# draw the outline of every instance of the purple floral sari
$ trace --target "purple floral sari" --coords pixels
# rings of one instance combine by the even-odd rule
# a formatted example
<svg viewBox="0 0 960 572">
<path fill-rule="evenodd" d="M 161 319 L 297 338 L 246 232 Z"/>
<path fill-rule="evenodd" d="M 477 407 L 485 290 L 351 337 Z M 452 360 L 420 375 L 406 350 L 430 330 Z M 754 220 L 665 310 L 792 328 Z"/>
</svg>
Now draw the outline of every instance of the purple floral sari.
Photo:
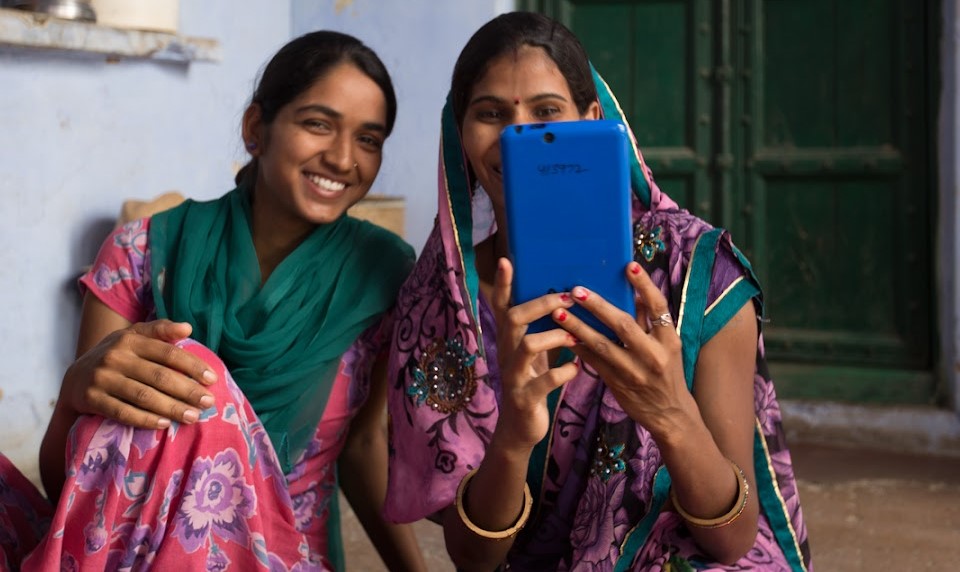
<svg viewBox="0 0 960 572">
<path fill-rule="evenodd" d="M 534 514 L 507 556 L 511 570 L 810 570 L 810 556 L 789 454 L 784 442 L 780 412 L 766 367 L 762 339 L 758 342 L 755 381 L 756 428 L 754 453 L 761 510 L 758 535 L 753 550 L 732 566 L 719 565 L 703 554 L 676 513 L 661 511 L 671 481 L 650 432 L 629 418 L 595 372 L 583 364 L 578 377 L 548 397 L 553 426 L 532 456 L 527 478 L 535 499 Z M 476 221 L 489 219 L 469 186 L 457 130 L 448 104 L 444 111 L 439 176 L 439 210 L 437 224 L 399 298 L 390 364 L 394 380 L 389 397 L 392 453 L 386 511 L 389 519 L 405 522 L 427 517 L 452 504 L 461 478 L 481 462 L 497 421 L 500 384 L 497 362 L 492 312 L 479 294 L 473 251 Z M 681 338 L 688 388 L 693 389 L 693 372 L 699 350 L 745 304 L 753 300 L 761 314 L 762 296 L 748 262 L 740 255 L 727 234 L 682 210 L 656 186 L 634 142 L 632 181 L 636 256 L 668 299 Z M 605 117 L 623 119 L 623 114 L 602 78 L 594 75 Z"/>
</svg>

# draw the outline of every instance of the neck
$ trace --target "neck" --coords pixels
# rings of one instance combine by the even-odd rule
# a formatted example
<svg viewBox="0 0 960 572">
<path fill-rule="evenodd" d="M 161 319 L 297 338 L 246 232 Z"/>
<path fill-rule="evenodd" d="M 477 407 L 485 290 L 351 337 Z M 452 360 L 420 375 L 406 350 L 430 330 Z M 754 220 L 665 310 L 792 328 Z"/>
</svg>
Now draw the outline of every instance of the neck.
<svg viewBox="0 0 960 572">
<path fill-rule="evenodd" d="M 285 216 L 281 213 L 269 208 L 267 201 L 258 201 L 255 195 L 252 207 L 252 224 L 251 233 L 254 247 L 261 270 L 261 284 L 265 283 L 277 266 L 292 252 L 297 248 L 316 227 L 296 217 Z"/>
</svg>

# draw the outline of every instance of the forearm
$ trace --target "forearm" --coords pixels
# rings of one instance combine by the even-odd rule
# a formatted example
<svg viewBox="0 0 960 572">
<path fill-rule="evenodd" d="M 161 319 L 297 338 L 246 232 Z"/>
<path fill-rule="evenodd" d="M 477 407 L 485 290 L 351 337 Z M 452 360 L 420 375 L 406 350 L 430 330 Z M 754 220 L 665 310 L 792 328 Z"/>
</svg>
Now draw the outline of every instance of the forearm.
<svg viewBox="0 0 960 572">
<path fill-rule="evenodd" d="M 708 520 L 726 514 L 738 506 L 740 480 L 732 469 L 731 461 L 741 468 L 750 486 L 746 504 L 737 518 L 729 524 L 715 528 L 704 528 L 688 523 L 687 527 L 698 545 L 720 562 L 731 563 L 743 556 L 753 545 L 756 538 L 759 507 L 755 491 L 752 458 L 733 458 L 722 451 L 701 417 L 694 402 L 691 409 L 687 408 L 675 417 L 670 429 L 657 438 L 664 462 L 671 476 L 673 492 L 678 503 L 686 513 Z"/>
<path fill-rule="evenodd" d="M 507 530 L 515 525 L 523 510 L 525 481 L 531 450 L 525 447 L 514 448 L 504 444 L 509 442 L 495 435 L 476 473 L 470 480 L 462 499 L 464 511 L 472 523 L 483 530 L 494 531 Z M 464 523 L 455 505 L 445 509 L 443 516 L 444 535 L 448 552 L 459 569 L 488 571 L 494 569 L 503 562 L 515 538 L 489 539 L 472 532 Z"/>
<path fill-rule="evenodd" d="M 382 512 L 387 486 L 386 463 L 374 459 L 386 459 L 386 435 L 380 433 L 350 440 L 338 460 L 341 488 L 372 543 L 389 569 L 395 571 L 409 571 L 426 569 L 413 529 L 410 525 L 389 524 L 383 519 Z"/>
<path fill-rule="evenodd" d="M 53 504 L 58 501 L 65 479 L 65 453 L 69 431 L 78 416 L 75 412 L 69 411 L 59 399 L 40 445 L 39 462 L 42 483 L 49 499 Z"/>
</svg>

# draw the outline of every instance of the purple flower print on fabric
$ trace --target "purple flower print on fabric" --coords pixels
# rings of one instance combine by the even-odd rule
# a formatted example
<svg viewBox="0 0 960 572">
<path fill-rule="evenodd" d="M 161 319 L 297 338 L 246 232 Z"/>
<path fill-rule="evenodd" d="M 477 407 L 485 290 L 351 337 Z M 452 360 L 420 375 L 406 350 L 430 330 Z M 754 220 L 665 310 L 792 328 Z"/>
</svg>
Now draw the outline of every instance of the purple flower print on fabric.
<svg viewBox="0 0 960 572">
<path fill-rule="evenodd" d="M 107 533 L 100 523 L 95 524 L 91 522 L 84 527 L 85 547 L 85 552 L 87 555 L 95 553 L 101 550 L 107 542 Z"/>
<path fill-rule="evenodd" d="M 768 435 L 774 433 L 776 428 L 776 424 L 781 421 L 779 405 L 778 405 L 773 384 L 768 381 L 758 374 L 755 374 L 754 387 L 755 405 L 759 422 L 762 429 L 763 433 Z"/>
<path fill-rule="evenodd" d="M 219 549 L 219 548 L 214 542 L 211 546 L 206 562 L 206 568 L 207 572 L 221 572 L 226 570 L 230 567 L 231 562 L 227 555 Z"/>
<path fill-rule="evenodd" d="M 581 500 L 570 537 L 572 544 L 582 553 L 579 561 L 574 563 L 572 570 L 601 570 L 610 568 L 619 550 L 610 540 L 614 538 L 621 538 L 629 523 L 626 512 L 622 507 L 626 478 L 623 473 L 615 475 L 605 482 L 599 478 L 590 478 Z"/>
<path fill-rule="evenodd" d="M 132 445 L 137 449 L 139 458 L 143 458 L 146 453 L 158 445 L 160 441 L 159 436 L 163 434 L 160 430 L 139 429 L 133 430 L 132 441 Z"/>
<path fill-rule="evenodd" d="M 230 448 L 218 454 L 212 460 L 208 457 L 197 459 L 193 464 L 182 503 L 174 519 L 174 533 L 187 552 L 194 552 L 202 545 L 211 532 L 216 536 L 243 545 L 247 544 L 248 529 L 246 519 L 252 516 L 256 507 L 253 489 L 242 480 L 243 469 L 236 451 Z"/>
<path fill-rule="evenodd" d="M 148 240 L 147 231 L 145 227 L 143 219 L 138 219 L 125 224 L 121 228 L 114 236 L 114 241 L 115 245 L 122 249 L 128 250 L 137 256 L 140 261 L 145 255 Z"/>
<path fill-rule="evenodd" d="M 112 549 L 107 562 L 107 569 L 114 570 L 128 570 L 148 567 L 153 560 L 153 556 L 158 549 L 163 536 L 162 532 L 164 528 L 163 524 L 155 534 L 149 526 L 136 526 L 132 523 L 123 523 L 115 531 L 115 536 L 119 538 L 126 538 L 126 544 L 124 549 Z"/>
<path fill-rule="evenodd" d="M 111 420 L 105 420 L 97 430 L 84 454 L 82 462 L 76 470 L 76 479 L 80 490 L 85 492 L 101 490 L 107 487 L 111 482 L 119 488 L 122 482 L 125 471 L 126 463 L 123 444 L 125 433 L 134 431 L 128 427 L 123 426 Z"/>
<path fill-rule="evenodd" d="M 315 517 L 314 510 L 318 503 L 318 494 L 316 488 L 311 488 L 301 494 L 292 497 L 293 509 L 297 530 L 302 531 L 306 530 Z"/>
<path fill-rule="evenodd" d="M 64 552 L 61 558 L 60 568 L 60 572 L 79 572 L 79 567 L 78 563 L 76 559 L 73 555 L 68 552 Z"/>
<path fill-rule="evenodd" d="M 122 267 L 114 270 L 105 265 L 100 265 L 93 274 L 93 280 L 100 289 L 104 290 L 108 290 L 123 280 L 130 280 L 132 277 L 128 269 Z"/>
</svg>

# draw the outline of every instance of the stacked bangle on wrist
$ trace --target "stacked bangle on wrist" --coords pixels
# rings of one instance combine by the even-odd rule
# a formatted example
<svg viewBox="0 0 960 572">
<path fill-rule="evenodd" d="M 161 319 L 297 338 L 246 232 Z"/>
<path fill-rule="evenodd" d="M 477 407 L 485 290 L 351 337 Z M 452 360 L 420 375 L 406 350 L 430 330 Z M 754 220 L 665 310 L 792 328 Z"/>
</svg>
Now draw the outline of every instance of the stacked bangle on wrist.
<svg viewBox="0 0 960 572">
<path fill-rule="evenodd" d="M 469 482 L 478 471 L 474 468 L 463 477 L 458 488 L 455 502 L 458 514 L 464 525 L 473 533 L 484 538 L 495 540 L 500 540 L 514 536 L 523 528 L 530 516 L 533 500 L 529 486 L 525 483 L 523 492 L 524 498 L 522 511 L 515 523 L 507 529 L 500 531 L 490 531 L 479 527 L 470 520 L 465 511 L 464 504 L 464 498 Z"/>
<path fill-rule="evenodd" d="M 688 513 L 679 503 L 673 488 L 670 489 L 670 497 L 675 509 L 685 521 L 694 526 L 701 528 L 712 529 L 726 526 L 734 522 L 741 516 L 749 498 L 749 484 L 741 468 L 733 460 L 727 459 L 731 466 L 737 479 L 738 489 L 738 496 L 730 511 L 718 517 L 710 519 L 699 518 Z"/>
</svg>

